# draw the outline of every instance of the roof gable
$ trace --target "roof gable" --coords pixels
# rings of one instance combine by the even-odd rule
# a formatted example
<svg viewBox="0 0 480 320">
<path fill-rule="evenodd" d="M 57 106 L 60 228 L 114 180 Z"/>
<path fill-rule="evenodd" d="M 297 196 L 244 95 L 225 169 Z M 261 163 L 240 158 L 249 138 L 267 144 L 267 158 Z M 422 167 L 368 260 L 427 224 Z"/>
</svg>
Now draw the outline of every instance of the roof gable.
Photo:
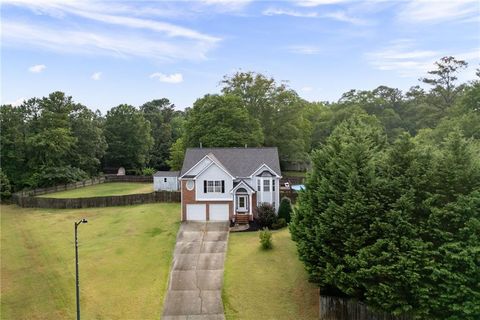
<svg viewBox="0 0 480 320">
<path fill-rule="evenodd" d="M 152 176 L 157 177 L 178 177 L 179 175 L 179 171 L 158 171 Z"/>
<path fill-rule="evenodd" d="M 278 151 L 276 147 L 270 147 L 266 148 L 191 148 L 187 149 L 182 169 L 180 174 L 181 176 L 185 174 L 201 160 L 206 156 L 210 154 L 234 177 L 248 177 L 254 173 L 261 165 L 265 164 L 278 175 L 281 173 L 278 155 Z"/>
</svg>

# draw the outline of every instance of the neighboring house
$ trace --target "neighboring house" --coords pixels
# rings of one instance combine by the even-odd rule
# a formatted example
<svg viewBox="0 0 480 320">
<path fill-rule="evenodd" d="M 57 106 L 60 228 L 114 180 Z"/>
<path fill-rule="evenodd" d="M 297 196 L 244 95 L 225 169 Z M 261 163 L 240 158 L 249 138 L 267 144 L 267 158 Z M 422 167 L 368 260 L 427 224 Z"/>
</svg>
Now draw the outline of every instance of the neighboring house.
<svg viewBox="0 0 480 320">
<path fill-rule="evenodd" d="M 256 207 L 262 203 L 268 203 L 272 205 L 278 210 L 280 199 L 280 183 L 281 173 L 277 148 L 189 148 L 186 152 L 184 161 L 180 176 L 182 207 L 182 221 L 189 220 L 203 221 L 208 220 L 230 220 L 243 223 L 253 220 Z"/>
<path fill-rule="evenodd" d="M 178 179 L 179 175 L 179 171 L 158 171 L 153 175 L 154 187 L 154 191 L 178 191 L 179 189 L 179 181 Z"/>
</svg>

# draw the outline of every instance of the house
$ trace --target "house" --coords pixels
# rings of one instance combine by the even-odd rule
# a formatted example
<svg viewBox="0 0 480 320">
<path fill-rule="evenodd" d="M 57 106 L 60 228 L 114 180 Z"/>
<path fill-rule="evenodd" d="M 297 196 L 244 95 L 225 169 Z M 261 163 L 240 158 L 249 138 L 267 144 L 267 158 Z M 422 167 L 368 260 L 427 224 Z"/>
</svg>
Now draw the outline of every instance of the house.
<svg viewBox="0 0 480 320">
<path fill-rule="evenodd" d="M 280 199 L 280 183 L 281 173 L 277 148 L 189 148 L 186 152 L 183 166 L 180 172 L 181 196 L 181 221 L 191 220 L 202 221 L 208 220 L 233 221 L 240 223 L 247 223 L 254 218 L 255 209 L 262 203 L 268 203 L 272 205 L 278 210 Z"/>
<path fill-rule="evenodd" d="M 179 175 L 179 171 L 157 171 L 153 176 L 154 187 L 154 191 L 178 191 L 179 189 L 179 181 L 178 179 Z"/>
</svg>

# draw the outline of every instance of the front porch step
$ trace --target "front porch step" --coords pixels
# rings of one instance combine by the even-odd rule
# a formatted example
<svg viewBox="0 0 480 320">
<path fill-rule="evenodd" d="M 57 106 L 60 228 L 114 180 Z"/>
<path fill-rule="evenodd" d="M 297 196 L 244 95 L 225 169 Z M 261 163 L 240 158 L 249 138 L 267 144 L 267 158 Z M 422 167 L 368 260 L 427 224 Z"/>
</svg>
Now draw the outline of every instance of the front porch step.
<svg viewBox="0 0 480 320">
<path fill-rule="evenodd" d="M 238 224 L 248 224 L 249 222 L 249 215 L 236 215 L 235 223 L 236 222 Z"/>
</svg>

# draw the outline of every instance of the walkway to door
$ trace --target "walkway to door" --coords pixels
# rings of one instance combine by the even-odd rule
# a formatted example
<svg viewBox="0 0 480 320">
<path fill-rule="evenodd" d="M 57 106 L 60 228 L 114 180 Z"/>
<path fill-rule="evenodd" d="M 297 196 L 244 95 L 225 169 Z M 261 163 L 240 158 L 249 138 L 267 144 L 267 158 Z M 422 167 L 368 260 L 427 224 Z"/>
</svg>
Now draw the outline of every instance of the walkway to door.
<svg viewBox="0 0 480 320">
<path fill-rule="evenodd" d="M 193 319 L 225 319 L 221 295 L 223 280 L 224 261 L 227 247 L 229 228 L 229 222 L 183 222 L 178 233 L 173 262 L 173 266 L 170 275 L 168 292 L 166 297 L 162 319 L 168 320 Z"/>
</svg>

